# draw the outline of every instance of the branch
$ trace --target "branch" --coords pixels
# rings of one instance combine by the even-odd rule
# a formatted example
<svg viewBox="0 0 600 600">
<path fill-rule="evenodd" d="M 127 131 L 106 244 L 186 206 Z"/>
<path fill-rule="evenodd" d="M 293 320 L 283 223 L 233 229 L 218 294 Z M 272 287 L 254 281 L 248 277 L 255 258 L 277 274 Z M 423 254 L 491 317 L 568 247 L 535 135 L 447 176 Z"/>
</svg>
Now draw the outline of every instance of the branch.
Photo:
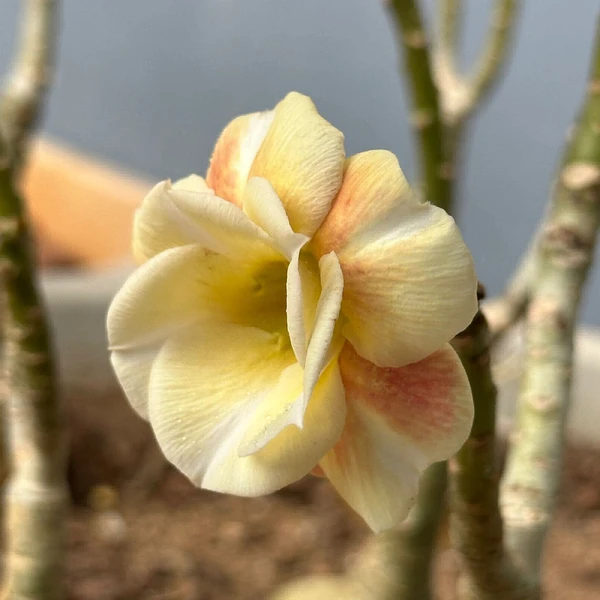
<svg viewBox="0 0 600 600">
<path fill-rule="evenodd" d="M 473 106 L 481 101 L 489 92 L 501 73 L 501 69 L 506 60 L 516 21 L 516 16 L 519 6 L 519 0 L 497 0 L 492 17 L 489 35 L 481 57 L 471 80 L 471 102 Z"/>
<path fill-rule="evenodd" d="M 355 568 L 354 576 L 364 588 L 365 597 L 381 599 L 393 598 L 395 600 L 429 600 L 434 598 L 431 588 L 431 565 L 444 504 L 446 485 L 446 462 L 440 462 L 431 466 L 421 477 L 417 502 L 406 520 L 395 530 L 386 531 L 373 538 L 371 546 L 361 557 L 361 561 Z M 366 570 L 362 563 L 368 564 Z"/>
<path fill-rule="evenodd" d="M 525 315 L 530 299 L 531 287 L 536 275 L 539 258 L 539 246 L 542 229 L 540 229 L 531 242 L 502 296 L 485 303 L 482 309 L 488 321 L 491 335 L 490 343 L 492 347 L 503 337 L 505 333 Z"/>
<path fill-rule="evenodd" d="M 0 274 L 5 297 L 4 324 L 5 345 L 4 364 L 8 387 L 7 412 L 9 434 L 9 453 L 13 464 L 6 494 L 6 519 L 5 580 L 2 598 L 6 600 L 22 600 L 26 598 L 41 600 L 60 600 L 63 596 L 64 524 L 67 494 L 64 472 L 64 446 L 56 387 L 56 380 L 47 322 L 35 283 L 35 263 L 22 203 L 15 190 L 7 146 L 0 136 Z"/>
<path fill-rule="evenodd" d="M 445 499 L 446 477 L 446 463 L 442 462 L 431 466 L 421 477 L 417 502 L 408 517 L 398 528 L 372 536 L 346 575 L 308 576 L 282 587 L 272 600 L 311 600 L 317 598 L 357 600 L 431 600 L 435 597 L 431 589 L 431 564 Z"/>
<path fill-rule="evenodd" d="M 466 84 L 458 72 L 457 61 L 459 26 L 463 9 L 463 0 L 438 0 L 437 9 L 437 37 L 433 53 L 434 65 L 433 74 L 438 90 L 442 113 L 442 119 L 446 127 L 455 125 L 457 121 L 456 117 L 467 101 L 468 91 Z"/>
<path fill-rule="evenodd" d="M 452 188 L 444 156 L 444 134 L 438 98 L 438 92 L 433 80 L 426 34 L 416 0 L 390 0 L 387 4 L 394 23 L 399 43 L 403 51 L 404 67 L 409 84 L 412 101 L 412 124 L 419 148 L 423 194 L 426 200 L 450 212 L 452 201 Z"/>
<path fill-rule="evenodd" d="M 438 34 L 439 38 L 438 47 L 439 51 L 447 56 L 453 62 L 458 45 L 459 25 L 463 9 L 463 0 L 438 0 L 439 30 Z"/>
<path fill-rule="evenodd" d="M 5 129 L 6 140 L 15 158 L 16 164 L 20 164 L 24 155 L 24 148 L 31 131 L 37 123 L 42 111 L 44 98 L 52 80 L 56 52 L 58 0 L 25 0 L 19 45 L 13 67 L 6 82 L 0 103 L 0 119 Z"/>
<path fill-rule="evenodd" d="M 456 39 L 457 23 L 462 6 L 461 0 L 439 0 L 438 13 L 440 37 L 436 51 L 436 77 L 441 94 L 446 124 L 452 126 L 462 123 L 475 111 L 489 93 L 497 81 L 506 62 L 516 23 L 516 16 L 520 5 L 519 0 L 497 0 L 493 12 L 490 26 L 483 50 L 472 75 L 466 79 L 459 75 L 456 68 Z"/>
<path fill-rule="evenodd" d="M 502 520 L 498 502 L 498 482 L 499 476 L 496 453 L 496 389 L 490 372 L 489 339 L 487 322 L 480 311 L 466 330 L 454 339 L 453 344 L 467 373 L 472 390 L 475 410 L 474 421 L 469 438 L 457 455 L 450 460 L 450 502 L 451 506 L 450 529 L 453 545 L 458 551 L 461 558 L 462 567 L 459 582 L 460 598 L 466 600 L 533 600 L 538 597 L 535 589 L 514 566 L 504 549 Z"/>
<path fill-rule="evenodd" d="M 574 333 L 582 292 L 592 260 L 600 219 L 600 66 L 600 28 L 599 24 L 587 95 L 556 186 L 551 213 L 540 242 L 541 255 L 539 269 L 533 285 L 527 323 L 527 348 L 524 378 L 520 393 L 517 433 L 510 448 L 501 499 L 509 546 L 534 578 L 538 578 L 544 541 L 550 523 L 559 484 L 564 428 L 570 403 L 572 378 Z"/>
</svg>

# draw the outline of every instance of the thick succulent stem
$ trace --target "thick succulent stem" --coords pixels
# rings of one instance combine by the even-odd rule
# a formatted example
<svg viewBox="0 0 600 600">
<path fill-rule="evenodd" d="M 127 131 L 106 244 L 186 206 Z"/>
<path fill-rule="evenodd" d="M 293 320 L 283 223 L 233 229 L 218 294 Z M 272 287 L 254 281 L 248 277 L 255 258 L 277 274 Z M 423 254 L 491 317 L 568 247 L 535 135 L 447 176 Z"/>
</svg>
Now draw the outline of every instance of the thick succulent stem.
<svg viewBox="0 0 600 600">
<path fill-rule="evenodd" d="M 438 97 L 438 91 L 434 82 L 430 61 L 427 36 L 417 2 L 413 0 L 390 0 L 388 4 L 402 50 L 405 74 L 409 84 L 412 101 L 412 115 L 411 120 L 418 143 L 418 151 L 420 156 L 421 174 L 423 195 L 426 200 L 449 211 L 452 207 L 452 182 L 447 176 L 448 169 L 445 163 L 444 134 Z"/>
<path fill-rule="evenodd" d="M 4 366 L 7 382 L 7 422 L 9 433 L 8 445 L 11 462 L 11 473 L 6 492 L 6 536 L 3 598 L 7 600 L 58 600 L 63 598 L 64 523 L 67 497 L 64 463 L 64 442 L 49 332 L 44 310 L 37 289 L 31 243 L 22 204 L 15 189 L 6 146 L 0 146 L 0 270 L 5 301 L 4 322 L 5 346 Z"/>
<path fill-rule="evenodd" d="M 512 563 L 504 548 L 503 528 L 498 499 L 499 472 L 496 451 L 496 389 L 491 375 L 489 348 L 489 333 L 485 317 L 479 312 L 469 327 L 453 340 L 453 345 L 460 357 L 469 379 L 473 395 L 475 413 L 473 425 L 469 438 L 456 456 L 449 461 L 450 502 L 451 506 L 450 531 L 453 545 L 459 552 L 461 563 L 461 574 L 459 580 L 459 597 L 463 600 L 532 600 L 537 598 L 537 591 Z"/>
<path fill-rule="evenodd" d="M 509 451 L 506 472 L 502 487 L 502 506 L 510 548 L 532 577 L 539 579 L 544 540 L 551 520 L 558 487 L 563 446 L 564 428 L 570 403 L 573 362 L 574 331 L 582 293 L 592 260 L 600 221 L 600 31 L 599 27 L 587 95 L 556 185 L 549 218 L 540 240 L 540 257 L 537 274 L 533 283 L 527 319 L 527 338 L 524 377 L 520 392 L 517 430 Z"/>
<path fill-rule="evenodd" d="M 24 0 L 22 21 L 17 54 L 12 68 L 5 83 L 0 102 L 0 121 L 3 125 L 7 142 L 13 155 L 13 173 L 16 165 L 21 165 L 24 154 L 24 148 L 29 134 L 39 119 L 44 103 L 44 99 L 52 79 L 56 52 L 58 0 Z"/>
<path fill-rule="evenodd" d="M 368 569 L 357 566 L 355 576 L 365 590 L 363 596 L 379 600 L 429 600 L 434 598 L 430 569 L 440 522 L 445 502 L 446 476 L 446 462 L 433 464 L 421 477 L 417 502 L 407 519 L 396 529 L 382 533 L 374 538 L 369 553 Z"/>
<path fill-rule="evenodd" d="M 6 378 L 5 419 L 9 435 L 7 444 L 11 470 L 5 497 L 5 525 L 6 533 L 4 583 L 2 597 L 7 600 L 58 600 L 63 599 L 64 529 L 67 495 L 65 479 L 63 433 L 55 381 L 55 373 L 46 318 L 36 287 L 35 266 L 24 209 L 15 187 L 16 175 L 23 159 L 27 138 L 39 117 L 52 72 L 55 51 L 57 2 L 53 0 L 26 0 L 19 49 L 0 102 L 0 274 L 2 279 L 3 367 Z"/>
</svg>

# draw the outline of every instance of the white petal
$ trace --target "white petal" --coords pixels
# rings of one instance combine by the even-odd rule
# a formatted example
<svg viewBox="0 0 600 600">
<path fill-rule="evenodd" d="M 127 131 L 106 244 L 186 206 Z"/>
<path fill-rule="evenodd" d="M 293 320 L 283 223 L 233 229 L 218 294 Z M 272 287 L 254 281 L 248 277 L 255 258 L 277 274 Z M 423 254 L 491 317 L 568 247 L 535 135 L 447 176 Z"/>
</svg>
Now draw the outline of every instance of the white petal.
<svg viewBox="0 0 600 600">
<path fill-rule="evenodd" d="M 306 427 L 302 430 L 289 426 L 272 440 L 249 456 L 238 455 L 246 430 L 264 426 L 261 416 L 277 413 L 284 395 L 291 402 L 302 378 L 289 373 L 282 379 L 282 375 L 294 360 L 291 350 L 282 338 L 254 328 L 217 324 L 207 325 L 174 337 L 163 347 L 152 370 L 150 389 L 150 420 L 158 441 L 168 459 L 195 483 L 207 489 L 249 496 L 270 493 L 306 474 L 339 437 L 343 424 L 343 389 L 337 366 L 330 371 L 317 388 L 306 414 Z"/>
<path fill-rule="evenodd" d="M 459 450 L 469 434 L 473 417 L 473 406 L 470 387 L 464 370 L 454 350 L 448 345 L 419 362 L 396 368 L 381 368 L 359 356 L 350 344 L 346 344 L 339 359 L 346 396 L 348 412 L 344 433 L 334 448 L 320 461 L 319 466 L 344 498 L 365 520 L 375 532 L 395 526 L 407 516 L 417 494 L 420 475 L 431 463 L 447 459 Z"/>
<path fill-rule="evenodd" d="M 291 261 L 294 252 L 300 249 L 309 239 L 304 235 L 294 232 L 291 227 L 285 210 L 277 194 L 269 182 L 263 178 L 255 177 L 247 183 L 244 194 L 244 211 L 250 219 L 265 231 L 274 241 L 279 250 Z"/>
<path fill-rule="evenodd" d="M 215 191 L 217 195 L 237 205 L 242 208 L 244 191 L 251 167 L 258 152 L 271 126 L 275 115 L 274 110 L 240 116 L 230 122 L 219 137 L 213 153 L 207 175 L 207 182 Z"/>
<path fill-rule="evenodd" d="M 173 186 L 167 181 L 154 186 L 135 215 L 133 241 L 134 254 L 140 263 L 166 250 L 174 247 L 195 244 L 228 257 L 246 262 L 263 262 L 282 258 L 267 234 L 247 217 L 240 208 L 208 191 L 204 192 L 189 189 L 189 183 Z"/>
<path fill-rule="evenodd" d="M 341 344 L 334 344 L 334 333 L 340 313 L 344 283 L 341 268 L 335 252 L 331 252 L 320 259 L 319 264 L 321 291 L 309 339 L 305 365 L 304 388 L 305 402 L 307 403 L 314 387 L 323 370 L 334 354 L 341 349 Z M 341 335 L 338 341 L 342 341 Z"/>
<path fill-rule="evenodd" d="M 431 205 L 408 200 L 390 212 L 381 220 L 352 238 L 348 244 L 337 251 L 344 277 L 344 295 L 342 311 L 347 319 L 344 333 L 362 356 L 381 366 L 394 367 L 415 362 L 429 355 L 469 325 L 477 310 L 477 280 L 472 258 L 453 219 L 440 209 Z"/>
</svg>

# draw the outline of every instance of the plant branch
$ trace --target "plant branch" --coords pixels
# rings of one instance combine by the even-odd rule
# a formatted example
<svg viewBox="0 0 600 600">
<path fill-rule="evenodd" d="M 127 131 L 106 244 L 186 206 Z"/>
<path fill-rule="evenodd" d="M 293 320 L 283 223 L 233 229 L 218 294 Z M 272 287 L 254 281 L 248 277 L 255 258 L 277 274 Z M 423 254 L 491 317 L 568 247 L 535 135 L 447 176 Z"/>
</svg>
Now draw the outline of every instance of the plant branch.
<svg viewBox="0 0 600 600">
<path fill-rule="evenodd" d="M 496 452 L 496 390 L 490 370 L 489 339 L 487 321 L 480 311 L 469 327 L 453 340 L 453 345 L 463 364 L 472 389 L 475 413 L 473 425 L 469 438 L 455 457 L 449 460 L 450 479 L 450 502 L 451 506 L 450 529 L 453 545 L 459 552 L 462 567 L 459 582 L 459 598 L 466 600 L 532 600 L 537 598 L 535 589 L 523 576 L 512 563 L 504 548 L 502 520 L 498 500 L 498 485 L 499 475 Z"/>
<path fill-rule="evenodd" d="M 63 596 L 64 522 L 67 494 L 64 472 L 64 446 L 56 386 L 56 379 L 48 326 L 35 281 L 35 263 L 22 201 L 16 192 L 7 144 L 0 139 L 0 271 L 5 298 L 4 321 L 5 348 L 4 363 L 8 389 L 7 412 L 11 473 L 6 494 L 6 518 L 5 580 L 2 598 L 6 600 L 60 600 Z"/>
<path fill-rule="evenodd" d="M 411 121 L 418 144 L 420 159 L 423 194 L 424 198 L 447 211 L 451 211 L 452 197 L 452 186 L 445 163 L 444 134 L 437 89 L 433 79 L 426 33 L 416 0 L 389 0 L 388 5 L 402 52 L 405 73 L 409 84 L 412 101 L 412 114 Z"/>
<path fill-rule="evenodd" d="M 491 23 L 484 47 L 472 75 L 468 77 L 460 75 L 456 66 L 457 38 L 458 23 L 462 9 L 462 0 L 439 0 L 438 7 L 439 36 L 435 52 L 435 76 L 440 93 L 444 122 L 449 127 L 461 124 L 471 116 L 489 93 L 498 79 L 507 60 L 510 43 L 514 33 L 520 0 L 496 0 L 491 19 Z"/>
<path fill-rule="evenodd" d="M 565 423 L 570 403 L 573 362 L 574 332 L 582 293 L 592 261 L 600 220 L 600 30 L 599 26 L 587 94 L 555 189 L 550 216 L 540 241 L 540 262 L 533 286 L 527 321 L 525 371 L 520 393 L 517 431 L 510 447 L 501 498 L 509 546 L 533 578 L 539 579 L 543 545 L 550 522 L 558 489 Z"/>
<path fill-rule="evenodd" d="M 497 80 L 506 61 L 511 40 L 514 32 L 520 0 L 497 0 L 492 15 L 490 29 L 483 51 L 470 82 L 471 91 L 470 96 L 470 103 L 471 109 L 483 100 Z"/>
<path fill-rule="evenodd" d="M 55 61 L 58 23 L 58 0 L 23 0 L 23 15 L 18 47 L 13 67 L 5 84 L 0 103 L 0 120 L 5 130 L 6 140 L 13 155 L 13 170 L 22 163 L 28 136 L 40 118 L 46 93 L 51 83 Z"/>
<path fill-rule="evenodd" d="M 47 320 L 36 286 L 35 262 L 23 203 L 16 190 L 16 176 L 24 158 L 27 140 L 41 113 L 45 94 L 50 84 L 55 54 L 57 0 L 26 0 L 17 57 L 0 100 L 0 272 L 2 292 L 2 364 L 6 379 L 5 417 L 9 434 L 7 447 L 11 470 L 5 496 L 5 558 L 3 600 L 62 600 L 64 593 L 65 514 L 67 507 L 67 491 L 65 477 L 65 447 L 56 384 L 56 378 Z"/>
<path fill-rule="evenodd" d="M 408 517 L 398 528 L 381 533 L 374 538 L 371 547 L 367 552 L 367 558 L 363 552 L 360 563 L 355 567 L 353 575 L 363 588 L 365 597 L 384 600 L 429 600 L 434 598 L 431 587 L 431 565 L 445 500 L 446 480 L 446 462 L 440 462 L 429 467 L 421 477 L 417 501 Z"/>
<path fill-rule="evenodd" d="M 482 309 L 488 321 L 490 330 L 490 345 L 494 346 L 512 326 L 525 316 L 530 299 L 531 287 L 535 278 L 539 256 L 539 240 L 541 233 L 541 229 L 534 237 L 522 258 L 516 270 L 505 289 L 502 296 L 495 298 L 484 304 Z"/>
<path fill-rule="evenodd" d="M 453 61 L 458 47 L 459 29 L 463 8 L 463 0 L 438 0 L 439 29 L 438 34 L 438 49 Z"/>
</svg>

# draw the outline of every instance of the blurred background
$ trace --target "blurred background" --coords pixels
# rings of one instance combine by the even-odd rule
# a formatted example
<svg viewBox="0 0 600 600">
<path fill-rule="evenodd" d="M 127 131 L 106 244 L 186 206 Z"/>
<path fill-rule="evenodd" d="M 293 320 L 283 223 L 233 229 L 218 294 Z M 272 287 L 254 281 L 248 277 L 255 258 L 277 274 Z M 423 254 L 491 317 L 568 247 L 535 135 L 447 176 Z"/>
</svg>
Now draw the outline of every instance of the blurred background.
<svg viewBox="0 0 600 600">
<path fill-rule="evenodd" d="M 44 132 L 76 148 L 148 177 L 151 181 L 205 171 L 216 136 L 230 119 L 242 113 L 269 108 L 293 88 L 313 97 L 321 113 L 345 133 L 348 153 L 382 147 L 396 152 L 409 179 L 414 180 L 414 161 L 407 117 L 407 97 L 398 73 L 397 50 L 385 13 L 379 0 L 179 0 L 175 3 L 164 0 L 82 2 L 64 0 L 57 79 L 50 100 Z M 578 0 L 576 4 L 554 0 L 523 2 L 523 14 L 517 30 L 516 47 L 504 78 L 471 129 L 459 222 L 476 259 L 480 277 L 492 294 L 499 293 L 524 248 L 542 212 L 566 132 L 573 119 L 585 80 L 597 7 L 595 0 Z M 469 2 L 463 58 L 468 65 L 486 29 L 491 1 Z M 0 68 L 6 68 L 15 37 L 19 1 L 3 0 L 0 10 Z M 600 324 L 600 276 L 595 272 L 583 318 L 588 323 Z"/>
<path fill-rule="evenodd" d="M 75 155 L 43 146 L 31 156 L 38 174 L 26 190 L 40 235 L 45 265 L 67 261 L 94 267 L 118 264 L 111 270 L 45 271 L 43 284 L 55 330 L 70 431 L 69 484 L 74 507 L 69 519 L 69 588 L 72 599 L 256 600 L 297 575 L 342 572 L 352 563 L 369 532 L 322 480 L 310 477 L 267 498 L 239 499 L 196 490 L 162 461 L 147 425 L 135 416 L 120 392 L 108 361 L 105 331 L 106 306 L 131 268 L 127 263 L 131 214 L 152 182 L 205 172 L 216 138 L 228 121 L 239 114 L 272 108 L 291 89 L 310 95 L 323 115 L 345 133 L 347 154 L 380 147 L 396 153 L 409 180 L 416 180 L 407 102 L 394 35 L 380 0 L 103 0 L 99 2 L 63 0 L 58 67 L 41 134 L 76 151 Z M 584 92 L 598 1 L 524 0 L 514 48 L 504 77 L 470 127 L 457 218 L 490 296 L 500 293 L 542 216 L 567 132 Z M 565 463 L 565 483 L 548 556 L 547 592 L 549 600 L 591 600 L 600 586 L 600 457 L 598 448 L 600 334 L 589 332 L 579 337 L 575 403 L 571 425 L 576 434 Z M 468 1 L 462 64 L 469 67 L 487 29 L 492 0 Z M 13 53 L 20 0 L 0 0 L 0 73 L 6 73 Z M 583 323 L 600 326 L 600 270 L 596 267 L 584 307 Z M 450 590 L 457 570 L 444 532 L 436 572 Z M 501 418 L 507 417 L 516 394 L 519 354 L 516 367 L 501 387 Z M 130 180 L 80 157 L 80 152 L 137 177 Z M 67 236 L 77 254 L 64 255 L 49 242 Z M 433 0 L 423 1 L 431 15 Z"/>
</svg>

